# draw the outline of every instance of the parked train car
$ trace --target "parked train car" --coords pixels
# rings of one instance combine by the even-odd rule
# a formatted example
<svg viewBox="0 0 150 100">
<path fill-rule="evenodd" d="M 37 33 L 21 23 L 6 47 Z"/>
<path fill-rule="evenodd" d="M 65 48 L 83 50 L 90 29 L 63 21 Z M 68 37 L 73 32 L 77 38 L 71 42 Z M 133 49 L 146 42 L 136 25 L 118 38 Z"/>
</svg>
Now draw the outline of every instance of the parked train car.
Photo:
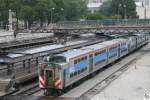
<svg viewBox="0 0 150 100">
<path fill-rule="evenodd" d="M 70 50 L 56 55 L 51 58 L 49 57 L 47 57 L 47 61 L 40 64 L 39 65 L 39 84 L 40 88 L 44 89 L 46 92 L 51 94 L 54 91 L 61 91 L 65 89 L 67 87 L 77 82 L 81 79 L 91 74 L 109 64 L 126 55 L 134 50 L 149 42 L 148 41 L 147 35 L 134 35 L 124 39 L 115 39 L 110 41 L 106 41 L 101 43 L 85 47 L 78 49 Z"/>
</svg>

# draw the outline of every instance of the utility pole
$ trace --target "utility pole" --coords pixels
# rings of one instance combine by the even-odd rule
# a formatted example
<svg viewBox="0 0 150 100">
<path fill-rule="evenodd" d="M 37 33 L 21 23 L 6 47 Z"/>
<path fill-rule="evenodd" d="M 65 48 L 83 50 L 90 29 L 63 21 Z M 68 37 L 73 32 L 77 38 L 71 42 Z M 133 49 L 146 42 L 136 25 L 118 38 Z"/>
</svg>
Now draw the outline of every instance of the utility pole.
<svg viewBox="0 0 150 100">
<path fill-rule="evenodd" d="M 147 12 L 146 6 L 144 6 L 144 19 L 146 20 L 147 19 L 147 15 L 146 10 Z"/>
<path fill-rule="evenodd" d="M 128 6 L 124 5 L 123 4 L 124 10 L 124 19 L 127 19 L 127 15 L 126 8 Z"/>
<path fill-rule="evenodd" d="M 12 12 L 10 8 L 9 11 L 9 20 L 8 18 L 9 22 L 9 31 L 13 31 L 12 26 Z"/>
<path fill-rule="evenodd" d="M 146 5 L 146 1 L 144 0 L 142 3 L 143 8 L 144 6 L 144 21 L 145 19 L 144 26 L 147 18 L 147 12 Z"/>
</svg>

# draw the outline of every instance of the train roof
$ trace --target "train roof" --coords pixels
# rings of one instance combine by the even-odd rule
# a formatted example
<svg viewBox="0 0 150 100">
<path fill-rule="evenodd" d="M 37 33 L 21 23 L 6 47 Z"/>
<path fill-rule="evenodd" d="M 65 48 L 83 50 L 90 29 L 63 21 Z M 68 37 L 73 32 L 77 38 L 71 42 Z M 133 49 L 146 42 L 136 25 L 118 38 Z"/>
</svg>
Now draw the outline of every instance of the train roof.
<svg viewBox="0 0 150 100">
<path fill-rule="evenodd" d="M 115 39 L 112 41 L 124 42 L 128 41 L 128 39 L 120 38 L 122 39 L 117 38 L 119 39 Z"/>
<path fill-rule="evenodd" d="M 106 46 L 110 46 L 120 43 L 118 41 L 110 40 L 112 41 L 106 41 L 101 43 L 101 44 Z"/>
<path fill-rule="evenodd" d="M 103 45 L 100 43 L 97 44 L 88 46 L 82 48 L 82 49 L 86 49 L 97 50 L 102 48 L 106 48 L 108 46 Z"/>
<path fill-rule="evenodd" d="M 69 50 L 66 52 L 60 53 L 62 54 L 58 54 L 55 56 L 62 56 L 66 58 L 68 62 L 70 58 L 71 59 L 78 56 L 86 54 L 92 51 L 92 50 L 88 48 L 86 49 L 77 49 Z"/>
<path fill-rule="evenodd" d="M 111 41 L 107 41 L 93 45 L 84 47 L 83 48 L 70 50 L 66 52 L 64 52 L 60 54 L 56 55 L 57 56 L 62 56 L 66 58 L 68 62 L 69 60 L 70 59 L 83 55 L 88 53 L 99 49 L 106 48 L 108 46 L 110 46 L 120 42 L 112 40 Z"/>
</svg>

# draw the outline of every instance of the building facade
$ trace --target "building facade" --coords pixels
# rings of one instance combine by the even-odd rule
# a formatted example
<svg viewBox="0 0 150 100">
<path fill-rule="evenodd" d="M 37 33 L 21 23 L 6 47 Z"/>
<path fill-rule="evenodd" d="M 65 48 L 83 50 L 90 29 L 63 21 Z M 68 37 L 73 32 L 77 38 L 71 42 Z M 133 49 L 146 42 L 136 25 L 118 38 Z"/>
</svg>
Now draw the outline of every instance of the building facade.
<svg viewBox="0 0 150 100">
<path fill-rule="evenodd" d="M 99 10 L 99 9 L 103 2 L 108 1 L 106 0 L 88 0 L 88 2 L 87 6 L 92 13 L 93 13 Z"/>
<path fill-rule="evenodd" d="M 136 9 L 137 13 L 138 14 L 140 19 L 149 19 L 150 17 L 150 0 L 135 0 L 136 5 Z"/>
</svg>

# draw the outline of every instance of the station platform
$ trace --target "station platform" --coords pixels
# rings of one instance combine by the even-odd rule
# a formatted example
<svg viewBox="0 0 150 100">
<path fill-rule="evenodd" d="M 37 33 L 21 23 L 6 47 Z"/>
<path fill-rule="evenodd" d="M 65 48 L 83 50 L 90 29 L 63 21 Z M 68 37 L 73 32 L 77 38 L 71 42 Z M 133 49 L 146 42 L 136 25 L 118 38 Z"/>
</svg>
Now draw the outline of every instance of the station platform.
<svg viewBox="0 0 150 100">
<path fill-rule="evenodd" d="M 0 52 L 11 52 L 11 50 L 12 50 L 23 47 L 32 47 L 34 45 L 38 45 L 44 43 L 51 43 L 54 39 L 53 35 L 54 37 L 54 34 L 52 33 L 18 33 L 16 37 L 14 36 L 13 32 L 0 32 Z"/>
<path fill-rule="evenodd" d="M 23 40 L 29 39 L 27 40 L 32 39 L 39 38 L 52 36 L 55 34 L 51 33 L 18 33 L 16 37 L 14 37 L 14 33 L 12 32 L 0 32 L 0 43 L 7 42 L 17 41 L 18 39 L 18 41 Z"/>
<path fill-rule="evenodd" d="M 143 51 L 140 52 L 148 52 L 148 53 L 134 63 L 130 65 L 128 70 L 124 72 L 124 73 L 111 83 L 101 92 L 94 96 L 93 96 L 91 100 L 146 100 L 150 100 L 150 98 L 149 93 L 150 95 L 150 48 L 149 50 Z M 145 96 L 149 97 L 149 98 L 145 99 Z"/>
</svg>

